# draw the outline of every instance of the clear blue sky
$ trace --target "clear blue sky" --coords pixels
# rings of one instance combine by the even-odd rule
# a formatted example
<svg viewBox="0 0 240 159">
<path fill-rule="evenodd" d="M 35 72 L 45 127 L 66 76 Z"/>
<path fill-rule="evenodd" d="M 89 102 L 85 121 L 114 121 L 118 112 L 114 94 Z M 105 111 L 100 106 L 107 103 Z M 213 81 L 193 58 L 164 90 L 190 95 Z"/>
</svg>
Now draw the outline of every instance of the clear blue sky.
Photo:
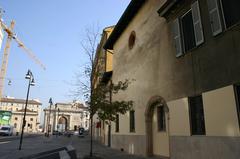
<svg viewBox="0 0 240 159">
<path fill-rule="evenodd" d="M 101 30 L 108 26 L 115 25 L 126 8 L 130 1 L 131 0 L 0 0 L 0 5 L 5 11 L 3 18 L 5 22 L 9 25 L 12 19 L 16 20 L 15 31 L 20 40 L 21 39 L 27 47 L 31 49 L 46 66 L 48 70 L 44 71 L 29 58 L 21 48 L 18 48 L 17 44 L 12 40 L 6 78 L 10 78 L 12 81 L 12 85 L 7 86 L 7 79 L 5 83 L 4 94 L 18 98 L 26 99 L 27 82 L 24 78 L 27 71 L 29 68 L 33 72 L 36 82 L 36 87 L 31 87 L 30 94 L 30 99 L 37 98 L 43 103 L 43 108 L 47 107 L 49 97 L 52 97 L 54 102 L 68 102 L 72 100 L 69 96 L 69 90 L 73 88 L 66 82 L 74 82 L 74 75 L 86 61 L 86 57 L 81 53 L 82 49 L 80 43 L 84 37 L 85 32 L 85 28 L 94 24 L 98 24 Z M 2 59 L 3 48 L 6 45 L 4 41 L 0 54 Z"/>
</svg>

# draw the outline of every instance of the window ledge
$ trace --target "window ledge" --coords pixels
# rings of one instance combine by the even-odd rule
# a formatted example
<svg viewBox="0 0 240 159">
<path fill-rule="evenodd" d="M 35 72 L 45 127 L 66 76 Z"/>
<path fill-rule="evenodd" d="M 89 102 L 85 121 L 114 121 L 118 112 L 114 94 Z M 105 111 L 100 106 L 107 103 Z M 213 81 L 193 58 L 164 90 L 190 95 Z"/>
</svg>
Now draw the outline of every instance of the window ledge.
<svg viewBox="0 0 240 159">
<path fill-rule="evenodd" d="M 175 57 L 178 59 L 183 57 L 194 52 L 196 50 L 202 47 L 206 42 L 204 41 L 203 43 L 199 45 L 194 47 L 194 48 L 191 49 L 186 52 L 184 52 L 181 56 Z"/>
<path fill-rule="evenodd" d="M 226 32 L 233 31 L 239 31 L 240 29 L 240 20 L 239 22 L 227 28 L 224 28 L 222 32 L 221 32 L 216 35 L 211 35 L 215 38 L 217 38 L 224 35 Z"/>
</svg>

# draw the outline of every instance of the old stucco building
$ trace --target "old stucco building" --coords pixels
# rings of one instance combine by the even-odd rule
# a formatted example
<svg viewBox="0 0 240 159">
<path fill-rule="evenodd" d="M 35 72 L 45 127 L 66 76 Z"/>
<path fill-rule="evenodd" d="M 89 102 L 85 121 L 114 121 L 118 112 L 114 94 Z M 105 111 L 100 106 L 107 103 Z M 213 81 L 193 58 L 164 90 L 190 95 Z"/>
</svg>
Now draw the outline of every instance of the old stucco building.
<svg viewBox="0 0 240 159">
<path fill-rule="evenodd" d="M 74 131 L 78 131 L 79 128 L 83 128 L 86 130 L 90 129 L 89 128 L 89 113 L 88 108 L 79 102 L 77 101 L 72 101 L 74 102 L 66 103 L 57 103 L 50 108 L 50 106 L 45 109 L 44 110 L 44 132 L 47 132 L 52 133 L 53 131 L 57 131 L 64 132 L 70 130 Z M 49 131 L 48 129 L 49 126 Z"/>
<path fill-rule="evenodd" d="M 94 61 L 93 81 L 94 90 L 100 83 L 107 86 L 110 82 L 112 74 L 112 66 L 113 54 L 113 50 L 105 50 L 103 47 L 105 43 L 109 37 L 111 33 L 114 28 L 114 26 L 110 26 L 103 29 L 102 36 L 97 48 Z M 94 115 L 93 120 L 93 133 L 96 139 L 100 141 L 104 144 L 106 145 L 110 145 L 110 139 L 109 141 L 110 136 L 109 132 L 110 126 L 108 125 L 104 122 L 99 120 L 97 116 L 98 115 Z"/>
<path fill-rule="evenodd" d="M 132 0 L 115 27 L 105 45 L 105 49 L 113 50 L 113 69 L 112 78 L 113 82 L 129 79 L 136 79 L 125 92 L 114 95 L 113 99 L 134 100 L 134 109 L 125 115 L 120 114 L 118 124 L 112 127 L 111 144 L 112 148 L 123 149 L 131 154 L 153 155 L 181 159 L 228 158 L 235 159 L 240 156 L 240 140 L 239 121 L 240 78 L 240 47 L 239 43 L 240 39 L 239 24 L 240 16 L 238 7 L 240 2 L 236 0 L 178 0 L 174 1 L 168 0 Z"/>
<path fill-rule="evenodd" d="M 12 113 L 10 124 L 10 125 L 14 126 L 16 132 L 21 132 L 22 127 L 23 117 L 25 106 L 26 100 L 22 99 L 10 98 L 2 98 L 1 101 L 0 110 L 9 111 Z M 26 125 L 24 131 L 27 132 L 31 132 L 35 133 L 38 132 L 38 131 L 40 124 L 41 109 L 42 103 L 37 100 L 28 100 L 28 103 L 26 113 Z"/>
</svg>

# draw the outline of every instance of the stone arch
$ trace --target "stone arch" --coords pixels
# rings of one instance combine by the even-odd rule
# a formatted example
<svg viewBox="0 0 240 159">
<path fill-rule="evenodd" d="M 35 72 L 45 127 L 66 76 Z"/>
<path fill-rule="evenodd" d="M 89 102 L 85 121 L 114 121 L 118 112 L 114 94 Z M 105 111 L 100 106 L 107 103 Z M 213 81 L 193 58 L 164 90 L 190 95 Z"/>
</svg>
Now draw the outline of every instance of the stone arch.
<svg viewBox="0 0 240 159">
<path fill-rule="evenodd" d="M 146 129 L 145 127 L 146 133 L 146 155 L 149 156 L 153 156 L 153 126 L 152 128 L 153 118 L 154 110 L 157 106 L 162 105 L 164 106 L 165 113 L 168 113 L 169 111 L 169 109 L 163 97 L 159 96 L 154 96 L 152 97 L 151 97 L 147 104 L 147 106 L 145 112 L 145 121 Z"/>
<path fill-rule="evenodd" d="M 68 123 L 68 121 L 67 117 L 63 116 L 60 116 L 58 120 L 58 124 L 57 122 L 58 125 L 63 125 L 64 123 L 65 126 L 64 130 L 67 131 Z"/>
</svg>

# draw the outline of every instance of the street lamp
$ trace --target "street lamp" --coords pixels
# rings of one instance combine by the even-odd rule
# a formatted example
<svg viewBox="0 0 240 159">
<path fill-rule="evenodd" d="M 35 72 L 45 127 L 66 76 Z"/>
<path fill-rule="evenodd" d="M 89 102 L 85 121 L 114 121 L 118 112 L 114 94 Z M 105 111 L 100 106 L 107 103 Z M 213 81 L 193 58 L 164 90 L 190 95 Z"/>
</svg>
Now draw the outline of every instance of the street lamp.
<svg viewBox="0 0 240 159">
<path fill-rule="evenodd" d="M 51 109 L 52 103 L 53 105 L 52 98 L 50 98 L 49 101 L 50 107 L 48 117 L 48 130 L 47 135 L 49 138 L 50 126 L 50 119 Z"/>
<path fill-rule="evenodd" d="M 28 100 L 30 88 L 30 86 L 34 86 L 35 84 L 34 78 L 32 73 L 29 69 L 25 77 L 26 80 L 27 78 L 29 81 L 27 93 L 26 101 L 25 105 L 24 114 L 22 125 L 21 135 L 20 139 L 19 150 L 21 150 L 22 145 L 22 141 L 24 132 L 24 128 L 26 124 L 26 119 L 25 121 L 26 116 L 26 112 L 27 108 Z"/>
</svg>

